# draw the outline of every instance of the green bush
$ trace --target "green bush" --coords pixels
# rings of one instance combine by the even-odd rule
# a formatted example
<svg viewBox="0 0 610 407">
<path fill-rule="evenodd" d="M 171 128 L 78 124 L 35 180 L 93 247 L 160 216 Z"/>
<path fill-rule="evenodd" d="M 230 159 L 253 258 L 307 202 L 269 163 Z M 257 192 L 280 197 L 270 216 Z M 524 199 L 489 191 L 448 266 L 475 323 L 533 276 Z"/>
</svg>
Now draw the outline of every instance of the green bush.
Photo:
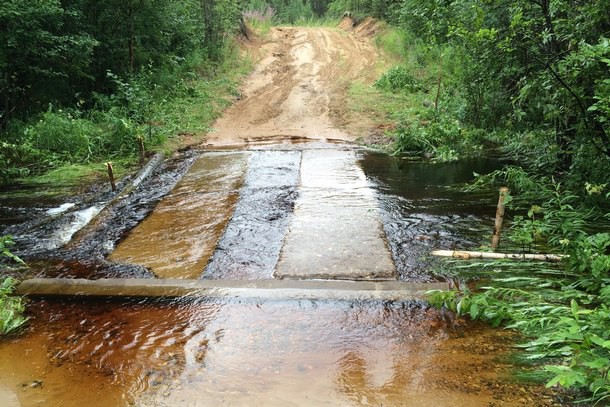
<svg viewBox="0 0 610 407">
<path fill-rule="evenodd" d="M 566 255 L 559 268 L 538 264 L 529 268 L 521 262 L 492 262 L 454 266 L 468 271 L 469 278 L 475 278 L 477 269 L 481 270 L 485 285 L 479 284 L 475 291 L 431 291 L 429 299 L 433 305 L 447 307 L 462 315 L 488 322 L 495 326 L 503 325 L 526 334 L 527 341 L 519 346 L 526 351 L 525 361 L 537 365 L 547 373 L 547 386 L 559 385 L 587 393 L 582 400 L 599 403 L 610 398 L 610 330 L 610 233 L 597 233 L 586 231 L 594 219 L 601 220 L 600 211 L 582 206 L 581 198 L 549 180 L 531 176 L 514 166 L 493 175 L 509 182 L 515 190 L 527 193 L 529 203 L 536 202 L 527 213 L 527 217 L 516 217 L 512 228 L 508 232 L 509 238 L 522 246 L 530 245 L 536 241 L 544 241 L 548 247 Z M 597 185 L 592 187 L 597 194 L 604 187 Z"/>
<path fill-rule="evenodd" d="M 419 80 L 412 75 L 404 66 L 395 66 L 386 71 L 373 85 L 379 89 L 394 92 L 403 91 L 416 92 L 422 89 L 422 85 Z"/>
<path fill-rule="evenodd" d="M 412 154 L 432 156 L 438 161 L 453 161 L 461 157 L 480 153 L 481 146 L 475 132 L 475 137 L 471 137 L 470 132 L 465 130 L 458 121 L 443 113 L 431 111 L 417 114 L 415 119 L 407 118 L 401 119 L 393 133 L 395 140 L 395 154 Z"/>
<path fill-rule="evenodd" d="M 28 318 L 23 315 L 25 311 L 25 304 L 23 298 L 14 296 L 12 294 L 17 283 L 15 279 L 9 277 L 4 279 L 0 284 L 0 335 L 7 335 L 15 332 L 21 328 L 27 322 Z"/>
<path fill-rule="evenodd" d="M 33 147 L 38 150 L 45 151 L 65 159 L 87 160 L 98 153 L 92 148 L 92 141 L 98 137 L 99 130 L 95 124 L 88 120 L 80 117 L 79 113 L 71 112 L 72 111 L 54 110 L 51 106 L 47 111 L 42 114 L 38 122 L 26 128 L 25 134 L 26 140 L 30 141 Z"/>
<path fill-rule="evenodd" d="M 1 279 L 0 288 L 0 335 L 6 335 L 15 332 L 27 322 L 27 318 L 23 314 L 25 310 L 25 304 L 23 298 L 12 295 L 17 282 L 14 278 L 9 277 Z M 10 236 L 0 236 L 0 271 L 3 267 L 2 258 L 6 258 L 10 261 L 23 265 L 26 264 L 18 257 L 10 252 L 9 248 L 15 244 Z"/>
</svg>

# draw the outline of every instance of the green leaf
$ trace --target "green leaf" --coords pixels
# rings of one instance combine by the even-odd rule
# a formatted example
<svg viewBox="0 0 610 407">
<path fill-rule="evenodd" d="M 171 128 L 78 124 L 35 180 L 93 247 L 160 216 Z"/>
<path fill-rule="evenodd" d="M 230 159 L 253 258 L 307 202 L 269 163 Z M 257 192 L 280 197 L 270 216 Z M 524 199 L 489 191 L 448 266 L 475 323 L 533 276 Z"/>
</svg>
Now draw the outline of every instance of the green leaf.
<svg viewBox="0 0 610 407">
<path fill-rule="evenodd" d="M 477 303 L 473 303 L 470 307 L 470 317 L 473 319 L 477 319 L 479 315 L 479 307 Z"/>
<path fill-rule="evenodd" d="M 572 299 L 570 303 L 571 307 L 571 310 L 572 314 L 577 321 L 578 319 L 578 315 L 579 309 L 578 302 L 577 304 L 576 300 Z"/>
</svg>

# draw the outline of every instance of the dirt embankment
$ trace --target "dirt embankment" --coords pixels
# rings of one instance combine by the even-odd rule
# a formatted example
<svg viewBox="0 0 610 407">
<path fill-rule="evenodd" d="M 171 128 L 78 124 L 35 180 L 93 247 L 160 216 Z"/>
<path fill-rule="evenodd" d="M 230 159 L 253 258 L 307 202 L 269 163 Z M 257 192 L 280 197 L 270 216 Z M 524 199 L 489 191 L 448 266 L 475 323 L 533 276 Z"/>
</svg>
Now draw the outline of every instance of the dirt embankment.
<svg viewBox="0 0 610 407">
<path fill-rule="evenodd" d="M 206 140 L 209 146 L 235 145 L 251 143 L 291 141 L 306 139 L 354 141 L 357 136 L 365 131 L 366 119 L 351 117 L 347 107 L 347 97 L 349 85 L 355 79 L 371 83 L 377 76 L 376 67 L 379 57 L 376 47 L 370 42 L 370 32 L 375 24 L 362 22 L 358 27 L 349 29 L 347 22 L 345 29 L 290 27 L 273 28 L 269 40 L 263 47 L 266 55 L 246 81 L 239 100 L 216 122 Z"/>
</svg>

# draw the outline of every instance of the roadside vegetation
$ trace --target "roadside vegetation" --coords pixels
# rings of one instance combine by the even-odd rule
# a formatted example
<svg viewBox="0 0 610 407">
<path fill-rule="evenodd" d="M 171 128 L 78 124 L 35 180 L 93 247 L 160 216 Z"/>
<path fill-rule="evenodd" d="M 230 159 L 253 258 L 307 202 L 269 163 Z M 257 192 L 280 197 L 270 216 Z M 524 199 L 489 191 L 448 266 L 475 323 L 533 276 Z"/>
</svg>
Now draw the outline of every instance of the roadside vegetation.
<svg viewBox="0 0 610 407">
<path fill-rule="evenodd" d="M 12 295 L 17 281 L 14 277 L 2 277 L 0 280 L 0 336 L 14 333 L 24 326 L 28 318 L 24 316 L 25 308 L 25 303 L 23 298 Z M 24 262 L 10 251 L 10 248 L 14 243 L 10 236 L 0 236 L 0 271 L 2 275 L 11 269 L 10 264 L 18 264 L 25 267 Z"/>
<path fill-rule="evenodd" d="M 574 391 L 575 400 L 605 406 L 610 400 L 610 238 L 610 141 L 608 136 L 610 129 L 610 13 L 606 1 L 583 2 L 534 0 L 510 2 L 407 0 L 386 2 L 338 0 L 331 4 L 330 11 L 351 10 L 352 19 L 371 14 L 390 23 L 377 37 L 377 44 L 394 58 L 393 66 L 381 75 L 371 90 L 355 84 L 350 95 L 369 99 L 378 107 L 372 110 L 391 122 L 386 133 L 392 137 L 391 152 L 447 161 L 481 153 L 490 146 L 511 159 L 515 164 L 478 179 L 469 189 L 509 186 L 512 194 L 509 205 L 510 230 L 506 233 L 504 247 L 512 251 L 552 252 L 565 256 L 560 265 L 500 261 L 450 261 L 441 268 L 443 275 L 463 281 L 463 290 L 431 293 L 430 303 L 449 308 L 462 315 L 518 330 L 525 335 L 521 360 L 528 369 L 537 369 L 530 376 Z M 360 109 L 363 101 L 353 104 Z"/>
<path fill-rule="evenodd" d="M 234 38 L 243 27 L 238 3 L 233 0 L 213 2 L 185 1 L 94 1 L 82 0 L 70 1 L 46 0 L 34 3 L 22 0 L 9 0 L 0 4 L 0 24 L 5 28 L 0 35 L 3 46 L 0 51 L 0 184 L 7 184 L 26 177 L 39 176 L 70 165 L 71 171 L 54 171 L 55 175 L 63 177 L 90 172 L 102 161 L 120 161 L 126 167 L 138 155 L 138 138 L 142 137 L 147 149 L 171 148 L 169 141 L 203 134 L 236 93 L 236 78 L 249 70 L 250 64 L 241 57 Z"/>
</svg>

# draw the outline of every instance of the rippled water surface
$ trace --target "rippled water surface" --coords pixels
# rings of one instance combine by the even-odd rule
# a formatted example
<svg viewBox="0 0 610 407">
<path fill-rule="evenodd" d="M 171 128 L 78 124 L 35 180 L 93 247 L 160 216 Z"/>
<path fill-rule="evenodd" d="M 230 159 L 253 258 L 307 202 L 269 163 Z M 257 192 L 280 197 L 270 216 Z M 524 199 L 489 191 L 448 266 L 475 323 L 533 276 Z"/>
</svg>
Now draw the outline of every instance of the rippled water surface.
<svg viewBox="0 0 610 407">
<path fill-rule="evenodd" d="M 493 400 L 495 384 L 504 366 L 494 359 L 507 345 L 497 332 L 459 321 L 416 302 L 269 301 L 207 302 L 202 300 L 183 304 L 122 302 L 38 301 L 31 304 L 34 320 L 23 338 L 4 341 L 0 344 L 0 369 L 9 373 L 0 379 L 2 392 L 14 395 L 23 405 L 78 406 L 93 398 L 99 406 L 128 405 L 166 406 L 185 405 L 199 406 L 222 405 L 349 405 L 484 406 Z M 472 383 L 463 383 L 462 378 L 476 376 Z"/>
</svg>

